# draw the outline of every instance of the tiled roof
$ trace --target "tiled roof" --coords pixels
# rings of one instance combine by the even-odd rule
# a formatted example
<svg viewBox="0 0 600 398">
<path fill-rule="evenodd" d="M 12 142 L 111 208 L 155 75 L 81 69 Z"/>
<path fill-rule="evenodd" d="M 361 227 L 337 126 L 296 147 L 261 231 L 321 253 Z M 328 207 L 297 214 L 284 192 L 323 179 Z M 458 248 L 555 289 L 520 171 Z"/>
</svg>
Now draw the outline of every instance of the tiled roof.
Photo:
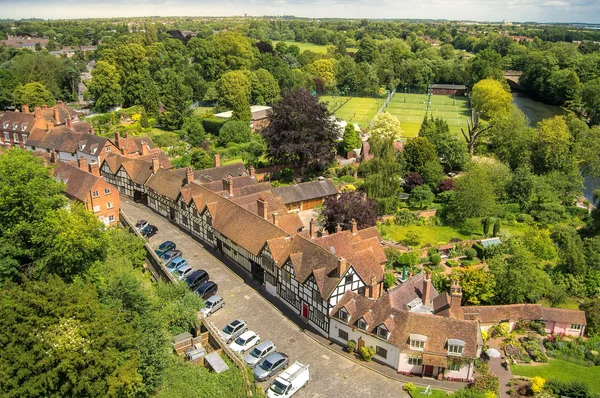
<svg viewBox="0 0 600 398">
<path fill-rule="evenodd" d="M 583 311 L 575 310 L 542 307 L 540 304 L 513 304 L 511 305 L 477 306 L 466 306 L 461 308 L 465 318 L 470 319 L 476 316 L 483 323 L 496 323 L 507 320 L 537 320 L 586 325 L 585 313 Z"/>
<path fill-rule="evenodd" d="M 24 113 L 20 112 L 6 111 L 0 120 L 0 126 L 2 129 L 2 131 L 17 132 L 28 132 L 32 129 L 35 119 L 34 115 L 31 113 Z M 7 128 L 4 128 L 4 123 L 8 123 Z M 22 129 L 23 126 L 27 126 L 25 130 Z"/>
<path fill-rule="evenodd" d="M 282 187 L 273 188 L 274 193 L 282 198 L 285 204 L 293 203 L 320 198 L 324 198 L 332 195 L 336 195 L 338 192 L 332 181 L 328 179 L 324 179 L 322 180 L 303 183 Z"/>
<path fill-rule="evenodd" d="M 52 128 L 50 131 L 38 128 L 33 129 L 27 141 L 27 146 L 34 146 L 39 148 L 52 149 L 59 151 L 70 153 L 74 153 L 79 150 L 92 155 L 99 155 L 107 140 L 106 138 L 95 135 L 96 134 L 80 133 L 76 132 L 65 125 L 61 125 Z"/>
<path fill-rule="evenodd" d="M 151 176 L 146 183 L 146 186 L 159 194 L 166 196 L 174 201 L 178 198 L 185 181 L 185 176 L 183 179 L 172 171 L 160 168 L 157 173 Z"/>
<path fill-rule="evenodd" d="M 66 184 L 66 192 L 69 197 L 83 201 L 87 199 L 92 189 L 99 181 L 103 181 L 102 177 L 98 177 L 78 168 L 78 167 L 69 163 L 62 162 L 58 162 L 56 169 L 55 167 L 54 175 Z"/>
<path fill-rule="evenodd" d="M 404 309 L 406 305 L 416 298 L 422 298 L 424 283 L 424 272 L 421 272 L 400 285 L 390 290 L 388 294 L 389 294 L 392 305 L 395 308 Z M 431 294 L 430 299 L 435 301 L 439 294 L 432 283 L 431 285 Z"/>
<path fill-rule="evenodd" d="M 142 159 L 131 159 L 127 161 L 122 163 L 123 168 L 134 182 L 141 185 L 145 184 L 153 173 L 152 162 Z"/>
<path fill-rule="evenodd" d="M 286 232 L 291 235 L 293 235 L 303 228 L 303 223 L 300 217 L 297 213 L 292 213 L 294 214 L 280 215 L 278 217 L 278 226 Z"/>
<path fill-rule="evenodd" d="M 200 183 L 206 183 L 214 181 L 221 181 L 225 177 L 229 176 L 236 177 L 241 176 L 247 174 L 246 169 L 243 163 L 240 162 L 222 166 L 198 170 L 194 171 L 195 179 Z"/>
</svg>

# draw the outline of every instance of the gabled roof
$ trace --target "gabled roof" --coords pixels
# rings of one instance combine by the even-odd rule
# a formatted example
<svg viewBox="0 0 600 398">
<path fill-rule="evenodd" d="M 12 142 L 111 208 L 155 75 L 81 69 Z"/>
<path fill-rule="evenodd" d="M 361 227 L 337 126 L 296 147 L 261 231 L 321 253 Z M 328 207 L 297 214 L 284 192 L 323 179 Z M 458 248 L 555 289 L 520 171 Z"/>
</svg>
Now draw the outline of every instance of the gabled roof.
<svg viewBox="0 0 600 398">
<path fill-rule="evenodd" d="M 152 162 L 141 159 L 130 159 L 129 161 L 123 162 L 121 166 L 126 172 L 131 179 L 131 180 L 140 185 L 144 185 L 153 174 Z"/>
<path fill-rule="evenodd" d="M 328 197 L 326 196 L 336 195 L 338 192 L 332 181 L 328 179 L 321 180 L 280 187 L 273 188 L 274 193 L 282 198 L 284 203 L 287 204 L 310 200 Z"/>
<path fill-rule="evenodd" d="M 229 176 L 236 177 L 247 175 L 246 169 L 243 163 L 240 162 L 227 165 L 216 167 L 198 170 L 194 171 L 195 180 L 199 183 L 206 183 L 216 181 L 221 181 L 225 177 Z"/>
<path fill-rule="evenodd" d="M 76 199 L 83 202 L 89 197 L 91 191 L 97 183 L 104 181 L 102 177 L 99 177 L 85 171 L 72 164 L 63 162 L 58 162 L 54 172 L 55 177 L 66 183 L 66 194 L 73 199 Z"/>
<path fill-rule="evenodd" d="M 468 306 L 462 307 L 465 319 L 472 319 L 477 318 L 483 323 L 496 323 L 507 320 L 532 320 L 551 321 L 570 324 L 575 324 L 586 325 L 585 312 L 578 310 L 574 310 L 542 307 L 540 304 L 514 304 L 510 305 L 478 306 Z"/>
<path fill-rule="evenodd" d="M 33 129 L 27 140 L 27 145 L 47 149 L 51 149 L 62 152 L 73 153 L 80 151 L 96 156 L 100 154 L 108 139 L 94 134 L 84 133 L 79 133 L 71 129 L 66 125 L 61 125 L 52 128 L 50 131 L 38 128 Z"/>
<path fill-rule="evenodd" d="M 6 111 L 0 120 L 0 126 L 2 129 L 2 131 L 15 132 L 21 133 L 24 132 L 28 132 L 32 129 L 35 119 L 34 115 L 31 113 L 26 113 L 10 111 Z M 8 123 L 7 128 L 2 127 L 4 123 Z M 22 129 L 23 126 L 27 126 L 25 130 Z M 17 129 L 13 129 L 14 126 Z"/>
<path fill-rule="evenodd" d="M 172 171 L 162 168 L 160 168 L 157 173 L 151 176 L 146 183 L 146 186 L 157 193 L 167 197 L 174 201 L 178 199 L 181 189 L 184 185 L 185 177 L 183 179 Z"/>
<path fill-rule="evenodd" d="M 389 294 L 392 305 L 394 308 L 405 309 L 405 306 L 416 298 L 422 298 L 423 294 L 424 280 L 424 272 L 421 272 L 400 285 L 390 290 L 388 294 Z M 431 285 L 431 294 L 430 299 L 434 301 L 434 305 L 439 294 L 431 282 L 429 282 Z"/>
</svg>

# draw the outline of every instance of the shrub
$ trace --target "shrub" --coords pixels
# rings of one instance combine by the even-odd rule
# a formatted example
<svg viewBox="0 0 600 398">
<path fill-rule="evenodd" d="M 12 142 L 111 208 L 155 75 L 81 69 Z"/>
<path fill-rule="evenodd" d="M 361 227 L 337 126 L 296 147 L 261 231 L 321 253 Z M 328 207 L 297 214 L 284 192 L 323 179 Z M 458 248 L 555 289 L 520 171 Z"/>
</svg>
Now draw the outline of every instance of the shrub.
<svg viewBox="0 0 600 398">
<path fill-rule="evenodd" d="M 400 208 L 396 213 L 395 222 L 397 225 L 404 226 L 413 225 L 418 222 L 420 218 L 417 212 L 411 211 L 405 208 Z"/>
<path fill-rule="evenodd" d="M 354 183 L 355 181 L 354 177 L 350 175 L 345 175 L 341 177 L 340 176 L 339 181 L 342 183 Z"/>
<path fill-rule="evenodd" d="M 478 391 L 483 392 L 498 392 L 500 385 L 499 380 L 497 376 L 490 373 L 481 374 L 475 378 L 472 388 Z"/>
<path fill-rule="evenodd" d="M 488 332 L 485 330 L 481 330 L 481 333 L 482 339 L 484 342 L 488 340 L 489 336 Z"/>
<path fill-rule="evenodd" d="M 567 396 L 573 398 L 593 398 L 595 395 L 591 390 L 589 386 L 585 383 L 580 381 L 571 381 L 571 382 L 554 379 L 551 379 L 546 382 L 545 388 L 554 394 L 560 396 Z"/>
<path fill-rule="evenodd" d="M 541 392 L 546 382 L 547 381 L 543 378 L 538 376 L 534 376 L 530 381 L 530 383 L 531 391 L 535 394 Z"/>
<path fill-rule="evenodd" d="M 417 387 L 411 382 L 408 382 L 410 383 L 406 383 L 403 387 L 403 390 L 410 394 L 411 394 L 416 391 Z"/>
<path fill-rule="evenodd" d="M 517 215 L 516 220 L 519 222 L 529 224 L 533 223 L 533 218 L 531 215 L 523 213 Z"/>
<path fill-rule="evenodd" d="M 435 265 L 436 266 L 440 264 L 441 262 L 441 257 L 438 253 L 434 253 L 429 256 L 429 261 Z"/>
<path fill-rule="evenodd" d="M 465 250 L 465 254 L 468 260 L 472 260 L 477 256 L 477 252 L 475 249 L 469 248 Z"/>
<path fill-rule="evenodd" d="M 202 124 L 204 128 L 205 132 L 218 136 L 221 127 L 229 120 L 215 117 L 211 117 L 209 118 L 202 119 Z"/>
<path fill-rule="evenodd" d="M 350 353 L 354 352 L 356 347 L 356 342 L 353 340 L 349 340 L 346 345 L 346 351 Z"/>
<path fill-rule="evenodd" d="M 510 332 L 510 326 L 508 322 L 502 322 L 490 328 L 490 333 L 491 337 L 507 337 Z"/>
<path fill-rule="evenodd" d="M 248 123 L 240 121 L 235 121 L 231 120 L 233 121 L 229 121 L 222 126 L 219 132 L 219 140 L 222 145 L 226 145 L 232 142 L 237 143 L 244 143 L 249 141 L 251 136 L 251 129 Z"/>
<path fill-rule="evenodd" d="M 456 260 L 447 260 L 446 263 L 447 266 L 452 267 L 457 267 L 458 265 L 458 261 Z"/>
<path fill-rule="evenodd" d="M 385 276 L 384 283 L 384 287 L 386 290 L 389 289 L 395 285 L 396 279 L 395 275 L 391 273 L 386 273 Z"/>
<path fill-rule="evenodd" d="M 575 206 L 568 206 L 567 209 L 570 215 L 577 218 L 582 219 L 586 218 L 589 214 L 589 213 L 588 209 Z"/>
<path fill-rule="evenodd" d="M 375 354 L 375 349 L 372 347 L 361 347 L 360 353 L 361 355 L 361 359 L 367 362 L 371 361 L 372 358 Z"/>
</svg>

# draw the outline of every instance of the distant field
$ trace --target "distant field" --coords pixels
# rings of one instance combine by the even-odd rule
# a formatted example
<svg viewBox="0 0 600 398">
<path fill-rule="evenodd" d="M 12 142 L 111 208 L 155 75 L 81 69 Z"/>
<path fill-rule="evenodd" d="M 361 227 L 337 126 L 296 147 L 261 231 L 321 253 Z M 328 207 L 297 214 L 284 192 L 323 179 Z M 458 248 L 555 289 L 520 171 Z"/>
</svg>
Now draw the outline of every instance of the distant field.
<svg viewBox="0 0 600 398">
<path fill-rule="evenodd" d="M 403 130 L 403 137 L 413 137 L 417 135 L 425 115 L 431 115 L 435 117 L 440 117 L 447 121 L 451 131 L 459 135 L 461 128 L 466 128 L 467 124 L 467 119 L 470 115 L 470 110 L 466 98 L 460 97 L 437 95 L 432 95 L 430 104 L 426 94 L 414 94 L 396 93 L 385 110 L 399 119 Z"/>
<path fill-rule="evenodd" d="M 381 106 L 383 99 L 374 98 L 354 97 L 328 96 L 321 96 L 319 101 L 326 103 L 329 110 L 333 112 L 337 118 L 344 120 L 349 123 L 358 123 L 361 128 L 368 128 L 370 122 Z"/>
<path fill-rule="evenodd" d="M 289 41 L 285 41 L 286 44 L 291 45 L 295 45 L 299 47 L 301 52 L 308 50 L 318 53 L 326 53 L 328 47 L 332 45 L 321 45 L 310 43 L 304 43 Z M 355 52 L 358 50 L 355 48 L 347 48 L 347 51 L 351 52 Z M 273 46 L 275 46 L 278 42 L 279 41 L 273 41 Z"/>
</svg>

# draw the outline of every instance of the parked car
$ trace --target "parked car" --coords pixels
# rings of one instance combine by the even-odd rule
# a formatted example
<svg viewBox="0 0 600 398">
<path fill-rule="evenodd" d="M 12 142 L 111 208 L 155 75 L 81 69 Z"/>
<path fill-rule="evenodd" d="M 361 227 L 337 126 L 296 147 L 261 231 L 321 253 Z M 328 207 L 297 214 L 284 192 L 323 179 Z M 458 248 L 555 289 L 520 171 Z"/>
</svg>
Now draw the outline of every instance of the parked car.
<svg viewBox="0 0 600 398">
<path fill-rule="evenodd" d="M 273 382 L 267 392 L 267 398 L 288 398 L 295 394 L 298 390 L 306 385 L 310 379 L 309 365 L 304 365 L 299 362 L 296 362 L 278 376 Z"/>
<path fill-rule="evenodd" d="M 182 256 L 182 252 L 179 250 L 170 250 L 166 252 L 159 256 L 160 260 L 164 263 L 167 263 L 173 259 L 177 257 L 178 257 Z"/>
<path fill-rule="evenodd" d="M 158 232 L 158 228 L 156 226 L 149 224 L 140 231 L 140 232 L 143 237 L 148 239 L 153 236 Z"/>
<path fill-rule="evenodd" d="M 186 276 L 185 281 L 186 283 L 192 290 L 209 280 L 209 274 L 204 270 L 200 269 L 194 271 L 190 274 Z"/>
<path fill-rule="evenodd" d="M 191 274 L 194 271 L 193 268 L 188 265 L 186 265 L 180 267 L 173 272 L 174 275 L 180 280 L 184 279 L 187 275 Z"/>
<path fill-rule="evenodd" d="M 289 362 L 288 356 L 280 352 L 276 352 L 269 355 L 265 358 L 255 367 L 253 372 L 256 380 L 260 381 L 264 381 L 268 379 L 274 375 L 280 370 L 286 368 Z"/>
<path fill-rule="evenodd" d="M 155 253 L 159 256 L 161 256 L 165 253 L 171 250 L 175 250 L 176 249 L 176 245 L 174 242 L 170 241 L 166 241 L 162 243 L 155 249 Z"/>
<path fill-rule="evenodd" d="M 169 270 L 169 271 L 173 272 L 180 268 L 180 267 L 187 266 L 187 260 L 186 260 L 182 257 L 177 257 L 166 264 L 166 265 Z"/>
<path fill-rule="evenodd" d="M 276 350 L 275 344 L 271 341 L 267 340 L 254 347 L 244 358 L 244 362 L 249 366 L 253 368 L 264 358 Z"/>
<path fill-rule="evenodd" d="M 242 334 L 229 345 L 230 348 L 234 353 L 241 354 L 246 351 L 250 348 L 260 343 L 260 336 L 256 332 L 252 331 L 247 331 Z"/>
<path fill-rule="evenodd" d="M 218 291 L 218 286 L 215 282 L 211 281 L 208 281 L 196 288 L 194 291 L 197 294 L 202 298 L 206 300 L 207 298 L 212 296 L 216 294 Z"/>
<path fill-rule="evenodd" d="M 144 228 L 149 225 L 149 222 L 145 220 L 138 220 L 136 224 L 135 223 L 135 228 L 139 231 L 140 231 Z"/>
<path fill-rule="evenodd" d="M 246 331 L 248 330 L 248 325 L 243 319 L 237 319 L 229 323 L 225 328 L 223 328 L 220 332 L 222 340 L 229 344 L 236 338 Z"/>
<path fill-rule="evenodd" d="M 208 317 L 219 309 L 225 306 L 225 303 L 223 298 L 219 296 L 215 295 L 214 295 L 210 297 L 205 301 L 205 307 L 201 309 L 200 308 L 200 312 L 204 317 Z"/>
</svg>

